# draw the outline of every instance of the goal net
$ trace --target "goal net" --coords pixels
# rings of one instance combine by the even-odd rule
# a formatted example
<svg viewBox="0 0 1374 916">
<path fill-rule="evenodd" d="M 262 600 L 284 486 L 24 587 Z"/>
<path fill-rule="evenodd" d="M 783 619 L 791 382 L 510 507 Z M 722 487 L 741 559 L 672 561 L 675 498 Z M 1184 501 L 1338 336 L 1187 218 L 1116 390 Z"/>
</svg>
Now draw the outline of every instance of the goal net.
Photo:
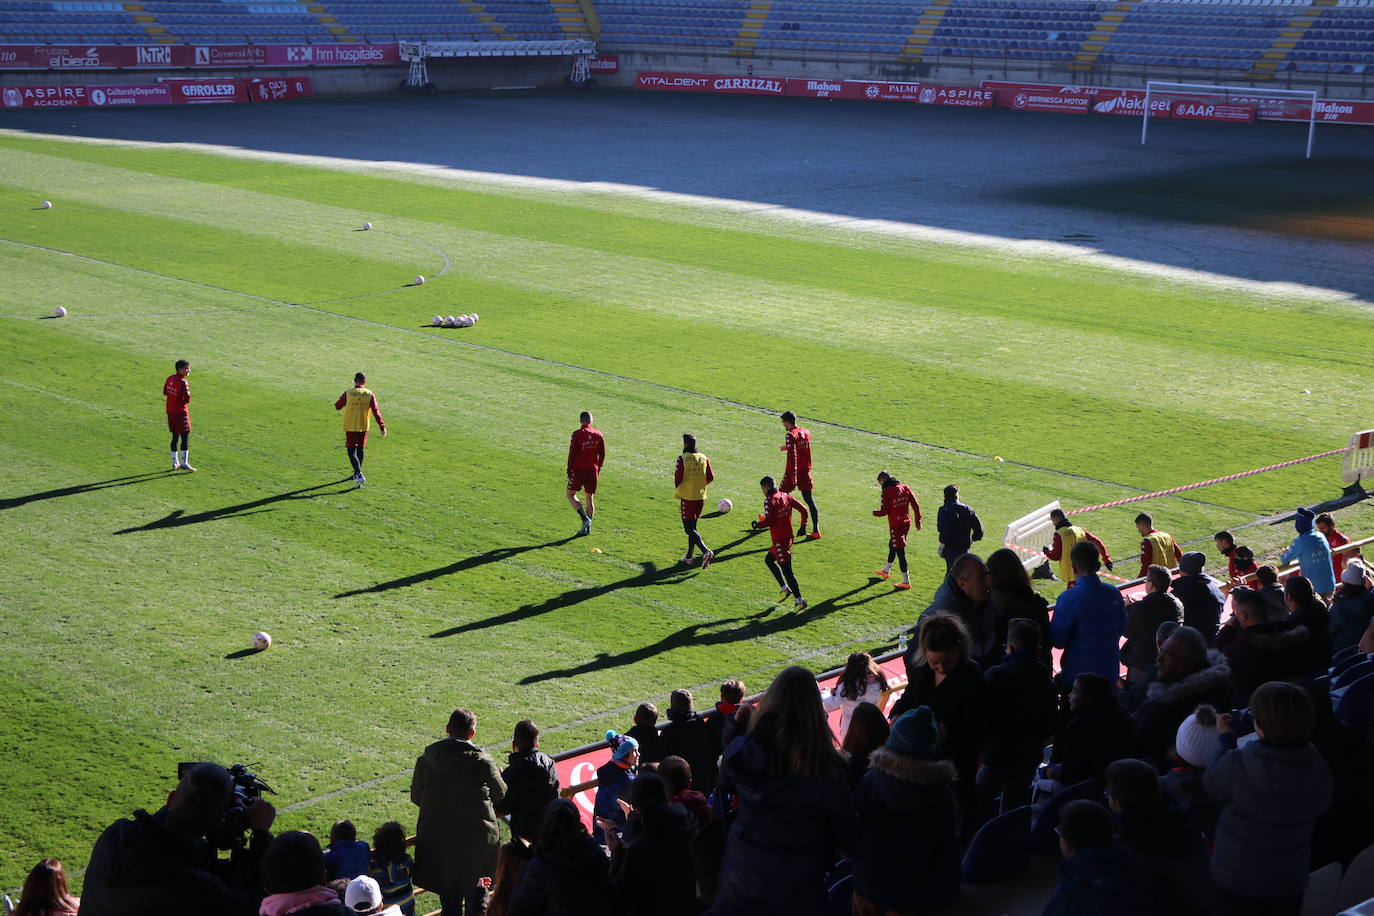
<svg viewBox="0 0 1374 916">
<path fill-rule="evenodd" d="M 1307 122 L 1306 158 L 1310 158 L 1313 150 L 1318 94 L 1316 90 L 1293 90 L 1171 82 L 1150 80 L 1146 84 L 1142 120 L 1141 144 L 1147 144 L 1151 118 L 1238 123 L 1252 123 L 1260 118 Z"/>
</svg>

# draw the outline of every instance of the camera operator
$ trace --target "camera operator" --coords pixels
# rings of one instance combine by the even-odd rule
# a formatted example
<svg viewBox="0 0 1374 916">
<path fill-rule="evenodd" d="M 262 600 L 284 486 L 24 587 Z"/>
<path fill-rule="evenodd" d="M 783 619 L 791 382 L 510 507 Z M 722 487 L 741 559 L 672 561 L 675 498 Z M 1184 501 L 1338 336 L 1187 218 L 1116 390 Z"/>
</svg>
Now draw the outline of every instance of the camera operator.
<svg viewBox="0 0 1374 916">
<path fill-rule="evenodd" d="M 141 809 L 107 827 L 95 845 L 85 877 L 83 892 L 83 912 L 98 916 L 181 916 L 193 912 L 201 916 L 256 916 L 262 893 L 256 862 L 272 837 L 269 830 L 277 812 L 267 800 L 255 796 L 239 809 L 235 778 L 222 765 L 200 762 L 186 770 L 165 806 L 152 815 Z M 219 832 L 229 810 L 242 811 L 243 830 L 252 836 L 231 860 L 233 873 L 228 884 L 220 877 L 216 849 L 206 838 Z"/>
</svg>

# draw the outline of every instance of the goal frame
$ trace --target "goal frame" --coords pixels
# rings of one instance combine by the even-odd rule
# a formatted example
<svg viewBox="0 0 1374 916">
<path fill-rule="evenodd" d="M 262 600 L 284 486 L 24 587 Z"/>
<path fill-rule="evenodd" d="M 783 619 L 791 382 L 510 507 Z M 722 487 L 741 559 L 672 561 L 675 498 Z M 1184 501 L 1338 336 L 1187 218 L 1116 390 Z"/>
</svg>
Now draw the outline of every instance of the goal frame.
<svg viewBox="0 0 1374 916">
<path fill-rule="evenodd" d="M 1146 82 L 1142 119 L 1141 144 L 1147 144 L 1151 107 L 1151 97 L 1158 90 L 1172 92 L 1176 90 L 1210 92 L 1230 96 L 1255 97 L 1296 98 L 1310 102 L 1305 158 L 1311 159 L 1314 145 L 1315 127 L 1318 110 L 1318 94 L 1316 90 L 1301 90 L 1227 86 L 1215 84 L 1202 84 L 1150 80 Z"/>
</svg>

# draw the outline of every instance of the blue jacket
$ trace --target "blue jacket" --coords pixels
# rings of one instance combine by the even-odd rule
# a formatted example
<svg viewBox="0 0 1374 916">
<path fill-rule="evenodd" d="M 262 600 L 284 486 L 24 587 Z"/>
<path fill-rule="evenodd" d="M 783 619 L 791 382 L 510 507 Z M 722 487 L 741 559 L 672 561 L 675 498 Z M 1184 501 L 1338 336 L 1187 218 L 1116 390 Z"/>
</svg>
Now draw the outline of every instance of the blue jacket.
<svg viewBox="0 0 1374 916">
<path fill-rule="evenodd" d="M 327 878 L 331 881 L 342 878 L 350 880 L 360 875 L 367 874 L 371 854 L 369 843 L 359 840 L 330 843 L 324 851 Z"/>
<path fill-rule="evenodd" d="M 1086 848 L 1060 864 L 1061 878 L 1043 911 L 1043 916 L 1099 916 L 1110 913 L 1119 916 L 1140 916 L 1151 912 L 1150 896 L 1140 877 L 1134 871 L 1132 854 L 1117 846 Z"/>
<path fill-rule="evenodd" d="M 1330 546 L 1323 535 L 1313 529 L 1297 535 L 1288 549 L 1282 553 L 1281 560 L 1286 564 L 1296 559 L 1300 565 L 1302 575 L 1311 581 L 1314 591 L 1319 594 L 1332 592 L 1336 587 Z"/>
<path fill-rule="evenodd" d="M 1096 673 L 1114 682 L 1120 675 L 1120 638 L 1125 631 L 1126 619 L 1124 600 L 1119 590 L 1105 583 L 1096 575 L 1084 575 L 1079 577 L 1073 587 L 1062 593 L 1056 600 L 1050 627 L 1051 640 L 1054 646 L 1065 649 L 1061 661 L 1061 669 L 1065 680 L 1070 682 L 1081 673 Z"/>
</svg>

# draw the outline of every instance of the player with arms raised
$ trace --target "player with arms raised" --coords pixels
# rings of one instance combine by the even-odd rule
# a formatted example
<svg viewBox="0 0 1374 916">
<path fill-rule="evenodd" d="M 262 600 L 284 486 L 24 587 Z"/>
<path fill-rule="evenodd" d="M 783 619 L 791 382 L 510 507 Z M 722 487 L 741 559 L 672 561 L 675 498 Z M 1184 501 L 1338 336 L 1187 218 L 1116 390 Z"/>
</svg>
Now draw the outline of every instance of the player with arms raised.
<svg viewBox="0 0 1374 916">
<path fill-rule="evenodd" d="M 762 516 L 752 524 L 754 528 L 769 528 L 772 542 L 765 556 L 765 564 L 775 578 L 782 591 L 779 600 L 785 600 L 789 595 L 794 596 L 796 609 L 801 610 L 808 607 L 791 567 L 791 552 L 793 544 L 792 515 L 793 509 L 801 513 L 803 531 L 808 517 L 807 508 L 794 497 L 777 489 L 774 480 L 770 475 L 761 479 L 760 484 L 764 499 L 764 511 Z"/>
<path fill-rule="evenodd" d="M 820 540 L 818 513 L 812 495 L 811 435 L 809 430 L 797 426 L 795 413 L 789 410 L 781 414 L 780 419 L 786 431 L 784 445 L 779 448 L 786 452 L 786 465 L 782 481 L 778 488 L 785 493 L 791 493 L 794 489 L 799 490 L 810 512 L 812 532 L 806 535 L 806 514 L 795 536 Z"/>
<path fill-rule="evenodd" d="M 346 449 L 353 471 L 354 489 L 362 487 L 366 480 L 362 472 L 365 447 L 371 420 L 374 415 L 384 438 L 388 430 L 380 413 L 377 400 L 373 392 L 366 387 L 366 375 L 359 371 L 355 376 L 354 387 L 341 394 L 334 404 L 336 410 L 343 410 Z"/>
<path fill-rule="evenodd" d="M 571 434 L 567 463 L 567 500 L 577 512 L 582 523 L 578 536 L 590 535 L 595 509 L 595 498 L 600 470 L 604 462 L 605 451 L 603 434 L 592 426 L 592 414 L 583 410 L 580 414 L 580 427 Z M 580 490 L 585 491 L 586 500 L 585 507 L 576 494 Z"/>
<path fill-rule="evenodd" d="M 190 369 L 189 361 L 180 358 L 174 365 L 175 373 L 164 380 L 164 391 L 168 427 L 171 434 L 171 471 L 181 469 L 193 472 L 197 470 L 189 464 L 189 449 L 188 445 L 191 428 L 189 413 L 190 394 L 187 379 Z"/>
<path fill-rule="evenodd" d="M 881 489 L 881 506 L 872 512 L 875 517 L 887 517 L 890 537 L 887 563 L 874 574 L 885 580 L 889 579 L 893 560 L 897 560 L 902 576 L 902 582 L 894 586 L 902 591 L 911 589 L 908 561 L 905 552 L 906 541 L 911 525 L 910 512 L 914 510 L 916 530 L 921 530 L 921 515 L 918 501 L 907 486 L 885 471 L 880 471 L 876 477 Z"/>
</svg>

